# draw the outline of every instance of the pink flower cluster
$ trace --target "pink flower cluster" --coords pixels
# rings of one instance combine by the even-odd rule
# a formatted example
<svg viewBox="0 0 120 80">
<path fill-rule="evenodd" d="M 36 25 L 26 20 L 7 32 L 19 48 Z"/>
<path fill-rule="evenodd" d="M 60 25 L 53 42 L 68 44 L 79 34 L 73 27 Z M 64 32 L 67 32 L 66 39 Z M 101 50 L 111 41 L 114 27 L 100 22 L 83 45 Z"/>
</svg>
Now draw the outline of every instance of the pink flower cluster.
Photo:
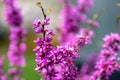
<svg viewBox="0 0 120 80">
<path fill-rule="evenodd" d="M 23 21 L 23 20 L 20 9 L 16 6 L 16 4 L 17 0 L 3 0 L 4 3 L 6 7 L 5 16 L 6 20 L 10 26 L 10 31 L 11 33 L 9 37 L 10 43 L 8 53 L 8 57 L 10 66 L 12 66 L 12 70 L 11 68 L 8 73 L 9 75 L 10 77 L 11 75 L 12 80 L 20 80 L 20 75 L 22 74 L 17 74 L 17 72 L 15 72 L 20 70 L 20 67 L 22 67 L 26 65 L 26 63 L 25 59 L 24 54 L 26 50 L 26 44 L 23 42 L 25 41 L 26 29 L 21 27 L 21 25 Z"/>
<path fill-rule="evenodd" d="M 20 77 L 18 76 L 21 76 L 23 72 L 21 71 L 23 70 L 19 70 L 15 68 L 11 69 L 8 71 L 9 76 L 13 77 L 12 78 L 12 80 L 20 80 Z"/>
<path fill-rule="evenodd" d="M 9 61 L 11 66 L 25 66 L 26 63 L 25 62 L 24 54 L 26 50 L 26 44 L 23 42 L 21 42 L 25 40 L 25 37 L 24 37 L 26 33 L 26 30 L 24 28 L 16 27 L 12 27 L 11 29 L 11 33 L 9 37 L 10 41 L 9 49 L 8 54 Z"/>
<path fill-rule="evenodd" d="M 94 31 L 88 28 L 82 28 L 83 24 L 83 23 L 96 28 L 99 27 L 99 23 L 94 20 L 87 18 L 87 14 L 92 6 L 93 6 L 94 3 L 93 0 L 78 0 L 78 2 L 76 6 L 74 6 L 70 4 L 70 0 L 62 0 L 61 2 L 65 3 L 64 4 L 63 9 L 61 13 L 61 24 L 60 28 L 61 26 L 60 31 L 61 35 L 60 38 L 61 44 L 71 43 L 70 40 L 70 38 L 74 37 L 75 35 L 76 37 L 76 33 L 80 34 L 80 35 L 89 37 L 90 41 L 91 39 L 94 35 Z M 74 41 L 76 39 L 73 39 L 73 43 Z M 69 12 L 69 16 L 68 14 Z"/>
<path fill-rule="evenodd" d="M 11 27 L 17 27 L 21 26 L 21 25 L 23 21 L 20 9 L 16 6 L 16 1 L 18 0 L 3 0 L 3 1 L 6 6 L 5 16 L 6 20 Z"/>
<path fill-rule="evenodd" d="M 95 80 L 100 79 L 100 80 L 107 79 L 108 80 L 110 75 L 115 71 L 119 70 L 120 68 L 120 66 L 118 62 L 119 62 L 119 58 L 118 60 L 116 56 L 117 56 L 117 51 L 120 51 L 119 49 L 120 45 L 119 47 L 120 41 L 120 35 L 117 33 L 110 33 L 112 34 L 108 35 L 104 38 L 103 37 L 104 42 L 103 47 L 103 51 L 102 49 L 100 55 L 100 59 L 97 63 L 95 67 L 96 69 L 97 70 L 93 73 L 93 77 L 92 75 L 91 80 Z"/>
<path fill-rule="evenodd" d="M 104 37 L 103 39 L 105 43 L 104 45 L 103 43 L 103 48 L 107 49 L 111 49 L 116 52 L 119 51 L 120 51 L 120 44 L 119 46 L 120 42 L 120 35 L 117 33 L 111 33 L 110 35 L 106 35 L 105 39 Z"/>
<path fill-rule="evenodd" d="M 42 21 L 44 22 L 39 22 L 41 21 L 37 19 L 33 24 L 34 26 L 35 32 L 38 34 L 39 33 L 43 35 L 43 37 L 42 38 L 38 38 L 38 39 L 33 42 L 35 42 L 37 46 L 34 50 L 35 53 L 36 51 L 36 67 L 35 71 L 36 70 L 40 73 L 44 74 L 46 80 L 72 80 L 70 79 L 74 80 L 77 72 L 76 66 L 75 68 L 74 64 L 74 60 L 72 59 L 79 57 L 76 51 L 75 51 L 73 46 L 59 46 L 56 48 L 55 49 L 52 45 L 52 36 L 54 35 L 52 31 L 48 29 L 47 30 L 45 25 L 48 25 L 49 21 L 49 18 L 44 18 L 46 19 Z"/>
</svg>

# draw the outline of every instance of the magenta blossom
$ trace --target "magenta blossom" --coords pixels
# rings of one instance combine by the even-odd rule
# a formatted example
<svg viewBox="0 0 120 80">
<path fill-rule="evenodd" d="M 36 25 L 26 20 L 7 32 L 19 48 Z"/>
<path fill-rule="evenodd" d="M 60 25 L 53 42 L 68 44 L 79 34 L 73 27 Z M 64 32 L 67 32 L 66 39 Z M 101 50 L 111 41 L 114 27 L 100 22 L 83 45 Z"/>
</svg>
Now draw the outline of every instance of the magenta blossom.
<svg viewBox="0 0 120 80">
<path fill-rule="evenodd" d="M 106 79 L 108 80 L 110 75 L 115 71 L 119 70 L 120 68 L 119 62 L 120 60 L 116 58 L 117 54 L 117 50 L 118 52 L 119 50 L 120 37 L 118 33 L 112 33 L 109 35 L 105 36 L 105 38 L 103 38 L 104 42 L 103 47 L 103 51 L 102 49 L 100 55 L 100 59 L 97 63 L 95 67 L 96 69 L 96 70 L 91 77 L 91 79 L 89 80 L 94 80 L 101 79 L 99 80 Z"/>
<path fill-rule="evenodd" d="M 34 50 L 34 52 L 38 53 L 36 55 L 36 60 L 35 60 L 37 64 L 36 63 L 36 67 L 35 71 L 36 70 L 40 73 L 44 74 L 46 80 L 64 80 L 75 79 L 76 73 L 77 75 L 77 70 L 73 63 L 74 61 L 73 59 L 78 57 L 77 51 L 76 51 L 74 47 L 70 46 L 58 46 L 57 48 L 53 48 L 52 43 L 52 36 L 54 35 L 52 31 L 48 29 L 44 28 L 42 27 L 44 26 L 38 25 L 41 23 L 42 24 L 44 23 L 39 22 L 40 20 L 35 21 L 33 24 L 36 31 L 36 29 L 41 29 L 39 28 L 40 26 L 43 31 L 38 34 L 43 34 L 43 37 L 42 38 L 38 38 L 38 39 L 33 42 L 35 42 L 37 46 Z M 59 70 L 55 68 L 59 67 Z M 74 70 L 74 74 L 73 72 Z M 47 26 L 47 23 L 46 24 Z"/>
<path fill-rule="evenodd" d="M 11 66 L 17 70 L 21 69 L 19 68 L 24 66 L 26 65 L 26 61 L 24 55 L 24 54 L 26 50 L 26 44 L 23 42 L 25 41 L 26 29 L 21 27 L 23 20 L 21 13 L 20 8 L 18 8 L 16 4 L 17 0 L 3 0 L 4 3 L 6 7 L 5 14 L 6 21 L 7 21 L 10 26 L 10 29 L 11 33 L 9 37 L 10 43 L 8 52 L 7 56 L 8 55 L 9 62 L 10 66 Z M 15 73 L 15 76 L 9 75 L 10 76 L 12 80 L 20 80 L 20 75 Z M 11 72 L 13 71 L 14 73 L 14 69 L 10 69 L 10 73 Z"/>
<path fill-rule="evenodd" d="M 102 48 L 111 49 L 114 51 L 119 51 L 120 49 L 120 44 L 119 46 L 120 42 L 120 35 L 117 33 L 111 33 L 110 35 L 106 35 L 104 39 L 103 37 L 103 41 L 106 43 L 102 46 L 104 47 Z"/>
<path fill-rule="evenodd" d="M 83 13 L 87 13 L 91 10 L 90 9 L 94 4 L 93 0 L 78 0 L 78 5 L 79 11 L 81 11 Z"/>
</svg>

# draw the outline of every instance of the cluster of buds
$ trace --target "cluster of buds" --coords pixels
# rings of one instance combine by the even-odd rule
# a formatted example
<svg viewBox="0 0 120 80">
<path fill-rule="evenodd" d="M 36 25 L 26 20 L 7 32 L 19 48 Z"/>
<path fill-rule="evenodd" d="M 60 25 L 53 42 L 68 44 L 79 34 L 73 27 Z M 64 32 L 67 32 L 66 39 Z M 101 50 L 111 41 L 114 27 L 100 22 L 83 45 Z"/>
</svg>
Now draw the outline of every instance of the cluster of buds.
<svg viewBox="0 0 120 80">
<path fill-rule="evenodd" d="M 10 26 L 10 33 L 11 31 L 9 38 L 10 42 L 9 46 L 8 55 L 9 63 L 12 68 L 9 70 L 8 74 L 11 78 L 13 80 L 20 80 L 20 75 L 23 73 L 17 74 L 18 71 L 22 71 L 20 69 L 20 67 L 22 67 L 26 65 L 26 61 L 24 55 L 24 54 L 26 50 L 25 37 L 26 33 L 26 29 L 21 27 L 23 20 L 21 13 L 20 8 L 19 9 L 16 5 L 17 0 L 3 0 L 4 3 L 6 7 L 5 16 L 6 20 Z"/>
<path fill-rule="evenodd" d="M 44 16 L 43 22 L 38 19 L 35 20 L 33 24 L 33 28 L 35 29 L 36 34 L 42 34 L 42 37 L 38 38 L 34 41 L 36 44 L 37 45 L 35 49 L 32 50 L 36 53 L 36 66 L 35 70 L 39 71 L 38 72 L 43 74 L 46 80 L 75 80 L 75 79 L 77 76 L 77 69 L 74 64 L 74 59 L 79 57 L 78 52 L 77 54 L 78 50 L 77 46 L 80 45 L 82 46 L 88 43 L 89 41 L 90 40 L 86 37 L 82 36 L 77 36 L 76 40 L 74 44 L 75 45 L 69 45 L 69 44 L 57 46 L 56 48 L 53 47 L 52 42 L 52 38 L 54 34 L 53 32 L 46 27 L 46 25 L 49 25 L 49 22 L 50 18 L 47 18 L 47 16 L 44 11 L 43 6 L 42 8 L 41 3 L 37 3 L 42 10 L 42 12 Z"/>
<path fill-rule="evenodd" d="M 120 51 L 119 47 L 120 49 L 119 43 L 120 45 L 120 35 L 117 33 L 111 33 L 110 35 L 106 35 L 104 39 L 103 37 L 104 44 L 103 45 L 103 51 L 102 49 L 100 55 L 100 59 L 97 63 L 95 67 L 96 69 L 96 70 L 91 77 L 91 80 L 97 80 L 97 79 L 101 80 L 105 79 L 109 80 L 109 76 L 115 71 L 118 71 L 120 68 L 120 66 L 119 61 L 120 63 L 119 57 L 117 60 L 117 52 Z"/>
</svg>

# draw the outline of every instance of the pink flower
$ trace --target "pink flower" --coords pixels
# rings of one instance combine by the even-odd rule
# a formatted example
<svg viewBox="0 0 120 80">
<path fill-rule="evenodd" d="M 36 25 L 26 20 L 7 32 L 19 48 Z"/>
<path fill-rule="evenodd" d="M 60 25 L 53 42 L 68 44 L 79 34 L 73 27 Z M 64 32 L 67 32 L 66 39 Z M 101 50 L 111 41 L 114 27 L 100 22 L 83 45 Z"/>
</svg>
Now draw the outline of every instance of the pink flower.
<svg viewBox="0 0 120 80">
<path fill-rule="evenodd" d="M 99 80 L 103 79 L 107 79 L 108 80 L 110 75 L 115 71 L 119 70 L 120 68 L 119 61 L 120 60 L 116 58 L 117 54 L 117 50 L 118 52 L 119 50 L 120 37 L 118 33 L 111 33 L 111 34 L 104 37 L 103 39 L 104 43 L 103 45 L 103 49 L 102 51 L 101 49 L 100 58 L 95 67 L 96 69 L 96 70 L 91 77 L 90 80 L 94 80 L 101 79 Z"/>
</svg>

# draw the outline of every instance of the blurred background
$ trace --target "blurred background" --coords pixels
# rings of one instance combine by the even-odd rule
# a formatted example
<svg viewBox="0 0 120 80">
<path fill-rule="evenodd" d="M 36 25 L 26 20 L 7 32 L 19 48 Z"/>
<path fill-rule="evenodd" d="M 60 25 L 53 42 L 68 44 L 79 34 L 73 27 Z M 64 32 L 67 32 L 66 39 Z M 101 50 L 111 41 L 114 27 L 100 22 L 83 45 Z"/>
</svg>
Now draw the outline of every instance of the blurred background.
<svg viewBox="0 0 120 80">
<path fill-rule="evenodd" d="M 27 46 L 26 57 L 27 63 L 26 67 L 23 68 L 24 72 L 23 78 L 24 76 L 25 80 L 39 80 L 40 77 L 38 73 L 34 70 L 35 66 L 35 54 L 32 50 L 35 48 L 35 44 L 33 43 L 33 39 L 34 40 L 38 37 L 35 33 L 32 27 L 32 22 L 33 24 L 34 19 L 38 18 L 42 19 L 42 14 L 40 8 L 36 6 L 36 2 L 41 1 L 43 6 L 44 6 L 45 10 L 50 9 L 53 11 L 48 15 L 51 18 L 50 27 L 54 31 L 58 34 L 55 29 L 59 27 L 60 25 L 60 17 L 59 15 L 62 8 L 62 4 L 60 3 L 56 0 L 19 0 L 19 7 L 21 7 L 23 18 L 24 16 L 24 21 L 22 26 L 26 28 L 27 28 L 27 32 L 28 32 L 26 36 L 27 37 L 26 44 L 27 42 Z M 80 64 L 85 61 L 87 56 L 93 53 L 94 53 L 98 54 L 100 51 L 102 43 L 102 39 L 105 35 L 111 33 L 109 32 L 114 32 L 114 30 L 116 23 L 116 16 L 120 14 L 120 7 L 116 6 L 117 3 L 120 2 L 120 0 L 94 0 L 95 2 L 95 3 L 94 7 L 93 7 L 88 15 L 89 18 L 92 18 L 93 14 L 97 13 L 99 11 L 104 8 L 106 9 L 106 12 L 102 13 L 103 14 L 99 17 L 98 22 L 100 23 L 100 27 L 97 29 L 95 29 L 96 36 L 94 37 L 91 45 L 87 46 L 80 51 L 80 54 L 81 58 L 76 61 L 77 66 L 79 64 Z M 10 32 L 9 31 L 9 26 L 6 22 L 4 17 L 4 13 L 5 7 L 1 0 L 0 2 L 0 55 L 6 55 L 8 50 L 9 42 L 8 37 Z M 53 40 L 54 46 L 58 45 L 59 43 L 57 39 L 59 37 L 56 35 Z M 7 71 L 9 67 L 8 66 L 8 61 L 6 58 L 5 63 L 5 71 Z M 74 5 L 76 1 L 77 0 L 71 0 Z M 120 31 L 120 27 L 118 31 L 119 33 Z"/>
</svg>

